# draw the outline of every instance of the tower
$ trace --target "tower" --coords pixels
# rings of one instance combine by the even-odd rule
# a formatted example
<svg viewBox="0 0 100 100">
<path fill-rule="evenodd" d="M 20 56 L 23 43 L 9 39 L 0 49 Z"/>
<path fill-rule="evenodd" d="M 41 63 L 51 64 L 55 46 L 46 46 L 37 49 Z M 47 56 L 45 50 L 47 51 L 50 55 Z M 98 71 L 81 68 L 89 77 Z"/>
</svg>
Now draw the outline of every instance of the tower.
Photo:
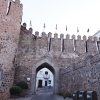
<svg viewBox="0 0 100 100">
<path fill-rule="evenodd" d="M 13 84 L 14 70 L 14 65 L 13 67 L 14 60 L 16 53 L 18 45 L 20 30 L 22 15 L 22 9 L 23 7 L 21 3 L 20 5 L 20 0 L 14 0 L 16 1 L 10 0 L 0 0 L 0 73 L 1 71 L 0 78 L 0 99 L 2 100 L 6 100 L 6 99 L 9 95 L 9 89 L 12 85 Z M 4 99 L 1 99 L 2 98 Z"/>
</svg>

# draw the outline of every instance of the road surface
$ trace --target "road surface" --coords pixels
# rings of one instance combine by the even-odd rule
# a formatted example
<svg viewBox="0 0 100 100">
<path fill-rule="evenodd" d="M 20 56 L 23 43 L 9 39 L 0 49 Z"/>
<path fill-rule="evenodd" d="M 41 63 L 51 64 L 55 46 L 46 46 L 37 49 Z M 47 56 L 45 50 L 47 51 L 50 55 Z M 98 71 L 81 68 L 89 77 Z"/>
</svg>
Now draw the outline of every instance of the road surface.
<svg viewBox="0 0 100 100">
<path fill-rule="evenodd" d="M 56 100 L 53 95 L 53 90 L 52 89 L 48 90 L 38 91 L 35 96 L 34 96 L 32 100 Z"/>
</svg>

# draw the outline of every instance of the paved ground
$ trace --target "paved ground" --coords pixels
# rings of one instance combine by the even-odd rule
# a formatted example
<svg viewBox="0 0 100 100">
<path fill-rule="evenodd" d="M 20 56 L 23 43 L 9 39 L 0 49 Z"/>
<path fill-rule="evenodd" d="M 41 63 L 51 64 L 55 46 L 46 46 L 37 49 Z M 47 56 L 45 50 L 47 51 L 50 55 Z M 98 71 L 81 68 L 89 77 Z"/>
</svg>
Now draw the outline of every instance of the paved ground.
<svg viewBox="0 0 100 100">
<path fill-rule="evenodd" d="M 63 97 L 58 95 L 53 95 L 53 91 L 51 90 L 45 90 L 43 91 L 39 91 L 34 95 L 28 95 L 28 96 L 15 99 L 8 99 L 11 100 L 73 100 L 69 98 L 63 99 Z"/>
<path fill-rule="evenodd" d="M 37 92 L 35 96 L 34 96 L 32 100 L 56 100 L 54 97 L 52 89 L 48 90 L 42 91 Z"/>
<path fill-rule="evenodd" d="M 61 96 L 57 95 L 54 95 L 55 99 L 57 100 L 74 100 L 72 98 L 68 98 L 66 97 L 65 99 Z"/>
</svg>

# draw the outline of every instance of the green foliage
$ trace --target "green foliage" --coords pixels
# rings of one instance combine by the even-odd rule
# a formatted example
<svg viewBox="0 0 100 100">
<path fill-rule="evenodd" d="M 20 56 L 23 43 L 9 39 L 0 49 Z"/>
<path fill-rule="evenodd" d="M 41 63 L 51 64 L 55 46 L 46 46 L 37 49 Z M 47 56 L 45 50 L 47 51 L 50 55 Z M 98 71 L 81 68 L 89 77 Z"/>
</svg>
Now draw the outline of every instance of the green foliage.
<svg viewBox="0 0 100 100">
<path fill-rule="evenodd" d="M 28 84 L 26 82 L 22 81 L 19 82 L 15 85 L 18 86 L 22 89 L 28 89 Z"/>
<path fill-rule="evenodd" d="M 73 95 L 71 93 L 67 92 L 66 93 L 58 92 L 57 95 L 63 96 L 64 100 L 66 97 L 73 98 Z"/>
<path fill-rule="evenodd" d="M 64 96 L 67 97 L 72 98 L 73 96 L 71 93 L 67 92 L 66 92 Z"/>
<path fill-rule="evenodd" d="M 20 94 L 22 90 L 19 86 L 12 86 L 9 91 L 11 93 L 9 94 L 15 95 Z"/>
<path fill-rule="evenodd" d="M 63 96 L 63 93 L 59 92 L 58 91 L 57 95 Z"/>
</svg>

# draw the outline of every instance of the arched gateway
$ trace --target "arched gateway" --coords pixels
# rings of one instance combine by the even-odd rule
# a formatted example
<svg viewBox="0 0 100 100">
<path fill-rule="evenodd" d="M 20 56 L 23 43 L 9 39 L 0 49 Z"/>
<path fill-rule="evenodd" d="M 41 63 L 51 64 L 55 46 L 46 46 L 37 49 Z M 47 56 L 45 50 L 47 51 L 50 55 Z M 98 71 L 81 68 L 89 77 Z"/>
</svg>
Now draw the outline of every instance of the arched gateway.
<svg viewBox="0 0 100 100">
<path fill-rule="evenodd" d="M 38 62 L 36 62 L 38 63 L 34 65 L 32 69 L 32 79 L 31 92 L 34 93 L 36 92 L 36 75 L 39 70 L 45 67 L 47 68 L 53 73 L 54 77 L 54 91 L 52 92 L 57 93 L 59 89 L 59 83 L 58 85 L 59 81 L 59 76 L 58 72 L 59 74 L 59 69 L 54 63 L 47 59 L 44 59 L 42 60 Z"/>
</svg>

